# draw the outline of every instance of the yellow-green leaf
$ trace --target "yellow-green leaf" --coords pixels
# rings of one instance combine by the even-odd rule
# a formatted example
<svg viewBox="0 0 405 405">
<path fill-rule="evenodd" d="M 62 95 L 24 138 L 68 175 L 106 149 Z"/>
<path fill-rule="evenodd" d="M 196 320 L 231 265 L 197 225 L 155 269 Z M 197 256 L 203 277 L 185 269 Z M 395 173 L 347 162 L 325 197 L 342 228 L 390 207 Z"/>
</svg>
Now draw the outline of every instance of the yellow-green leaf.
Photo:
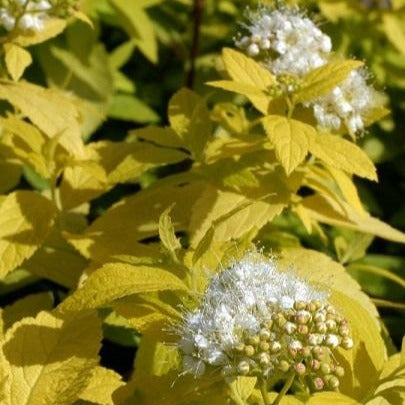
<svg viewBox="0 0 405 405">
<path fill-rule="evenodd" d="M 6 100 L 15 106 L 49 137 L 60 137 L 59 142 L 70 152 L 78 156 L 84 156 L 84 146 L 81 138 L 80 127 L 78 121 L 79 115 L 72 101 L 71 101 L 59 91 L 54 89 L 46 89 L 36 85 L 25 82 L 19 82 L 17 83 L 5 80 L 0 80 L 0 98 Z"/>
<path fill-rule="evenodd" d="M 337 209 L 336 204 L 330 197 L 316 195 L 304 199 L 302 203 L 308 210 L 312 218 L 320 222 L 335 226 L 340 226 L 366 233 L 375 235 L 385 239 L 400 243 L 405 243 L 405 234 L 395 229 L 389 225 L 367 214 L 360 214 L 343 201 L 340 201 L 340 205 L 344 207 L 344 214 Z"/>
<path fill-rule="evenodd" d="M 85 389 L 91 378 L 91 374 L 97 362 L 98 352 L 100 348 L 101 333 L 100 326 L 96 313 L 92 312 L 75 313 L 68 317 L 60 318 L 46 312 L 41 312 L 34 318 L 25 318 L 7 331 L 2 349 L 9 377 L 6 383 L 6 396 L 8 405 L 70 405 L 78 399 L 81 391 Z"/>
<path fill-rule="evenodd" d="M 334 405 L 360 405 L 361 403 L 349 397 L 337 392 L 326 392 L 322 393 L 317 393 L 312 396 L 304 405 L 329 405 L 327 404 Z"/>
<path fill-rule="evenodd" d="M 248 85 L 263 91 L 267 89 L 270 86 L 276 83 L 275 77 L 266 69 L 252 59 L 242 53 L 229 48 L 225 48 L 222 54 L 223 60 L 226 70 L 233 81 L 243 84 Z"/>
<path fill-rule="evenodd" d="M 5 307 L 2 313 L 4 331 L 10 327 L 16 322 L 26 317 L 34 317 L 40 312 L 46 310 L 51 310 L 53 306 L 54 301 L 53 297 L 51 293 L 46 292 L 46 293 L 31 294 L 17 301 L 12 304 Z"/>
<path fill-rule="evenodd" d="M 42 196 L 34 192 L 26 191 L 18 191 L 8 195 L 0 206 L 0 278 L 3 278 L 10 271 L 14 269 L 35 252 L 45 239 L 51 228 L 56 211 L 54 204 L 49 200 Z"/>
<path fill-rule="evenodd" d="M 351 60 L 345 61 L 333 61 L 325 65 L 313 70 L 303 78 L 302 88 L 294 94 L 293 99 L 295 103 L 310 101 L 327 94 L 333 90 L 338 85 L 346 79 L 352 70 L 356 69 L 362 66 L 363 62 Z"/>
<path fill-rule="evenodd" d="M 325 133 L 317 134 L 310 146 L 310 152 L 315 156 L 327 164 L 337 169 L 343 170 L 351 174 L 355 174 L 361 177 L 367 178 L 371 180 L 377 180 L 376 168 L 373 163 L 363 150 L 353 143 L 346 140 L 338 136 Z"/>
<path fill-rule="evenodd" d="M 125 384 L 122 380 L 120 375 L 109 369 L 99 366 L 97 366 L 93 371 L 88 385 L 79 395 L 80 399 L 93 403 L 103 405 L 115 405 L 112 398 L 113 394 L 117 389 Z"/>
<path fill-rule="evenodd" d="M 403 20 L 403 15 L 397 13 L 384 13 L 382 21 L 383 23 L 383 28 L 388 38 L 394 46 L 400 52 L 405 56 L 405 30 Z"/>
<path fill-rule="evenodd" d="M 316 131 L 314 127 L 296 120 L 291 119 L 279 116 L 268 116 L 262 121 L 267 135 L 272 143 L 273 143 L 276 151 L 276 155 L 288 175 L 292 173 L 300 163 L 304 160 L 308 153 L 313 139 L 316 135 Z"/>
<path fill-rule="evenodd" d="M 179 241 L 176 237 L 175 232 L 170 215 L 169 215 L 173 207 L 173 205 L 165 210 L 162 214 L 159 219 L 159 233 L 160 239 L 166 249 L 174 255 L 175 255 L 176 250 L 180 249 L 181 245 Z"/>
<path fill-rule="evenodd" d="M 11 43 L 4 44 L 5 52 L 5 60 L 7 69 L 11 76 L 14 81 L 18 81 L 21 77 L 26 69 L 32 62 L 32 58 L 30 53 L 23 48 Z"/>
<path fill-rule="evenodd" d="M 90 275 L 82 287 L 77 290 L 62 303 L 59 308 L 61 312 L 68 311 L 72 311 L 109 306 L 114 301 L 120 298 L 131 295 L 149 292 L 175 290 L 186 291 L 187 287 L 179 278 L 167 271 L 157 267 L 139 266 L 121 263 L 108 263 Z"/>
</svg>

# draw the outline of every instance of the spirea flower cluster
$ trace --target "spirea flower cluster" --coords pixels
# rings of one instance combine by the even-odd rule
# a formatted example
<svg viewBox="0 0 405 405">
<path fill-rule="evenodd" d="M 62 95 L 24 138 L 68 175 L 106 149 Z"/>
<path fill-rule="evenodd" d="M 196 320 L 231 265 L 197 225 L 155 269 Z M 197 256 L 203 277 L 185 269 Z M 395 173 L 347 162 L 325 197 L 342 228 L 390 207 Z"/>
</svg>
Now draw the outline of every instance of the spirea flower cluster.
<svg viewBox="0 0 405 405">
<path fill-rule="evenodd" d="M 247 15 L 248 23 L 242 25 L 245 34 L 239 34 L 235 40 L 236 46 L 245 51 L 247 55 L 253 57 L 261 62 L 276 76 L 285 75 L 295 76 L 297 80 L 313 70 L 327 64 L 333 58 L 331 38 L 320 30 L 315 23 L 297 8 L 289 8 L 283 5 L 278 9 L 272 9 L 262 6 L 255 12 L 248 10 Z M 329 94 L 304 105 L 313 109 L 314 115 L 320 127 L 335 131 L 340 130 L 344 124 L 351 134 L 361 133 L 364 129 L 366 122 L 366 118 L 370 112 L 381 104 L 381 99 L 377 91 L 367 83 L 367 75 L 363 69 L 358 69 L 353 71 L 347 79 Z"/>
<path fill-rule="evenodd" d="M 178 329 L 180 337 L 178 346 L 183 355 L 183 365 L 185 372 L 191 373 L 198 377 L 207 372 L 220 371 L 224 377 L 243 376 L 260 376 L 265 378 L 275 375 L 283 376 L 292 372 L 300 376 L 308 376 L 313 390 L 334 389 L 339 386 L 339 377 L 343 376 L 344 370 L 334 360 L 333 351 L 339 347 L 346 349 L 352 348 L 353 344 L 347 322 L 327 300 L 328 296 L 326 292 L 317 290 L 290 272 L 278 272 L 275 261 L 252 252 L 217 275 L 212 279 L 197 309 L 186 314 L 183 323 Z"/>
<path fill-rule="evenodd" d="M 51 16 L 66 17 L 70 9 L 76 5 L 77 0 L 0 0 L 0 25 L 7 31 L 12 31 L 16 29 L 20 30 L 23 32 L 34 32 L 41 31 L 44 27 L 44 22 Z"/>
</svg>

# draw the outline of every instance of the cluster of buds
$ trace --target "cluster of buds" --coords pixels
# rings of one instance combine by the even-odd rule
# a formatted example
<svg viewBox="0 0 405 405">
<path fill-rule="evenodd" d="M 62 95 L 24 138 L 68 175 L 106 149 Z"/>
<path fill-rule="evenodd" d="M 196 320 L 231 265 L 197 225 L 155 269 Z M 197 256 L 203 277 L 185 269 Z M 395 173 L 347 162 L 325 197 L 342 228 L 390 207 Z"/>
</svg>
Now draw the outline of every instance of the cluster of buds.
<svg viewBox="0 0 405 405">
<path fill-rule="evenodd" d="M 51 16 L 65 18 L 70 14 L 72 9 L 77 5 L 77 0 L 0 0 L 0 25 L 7 31 L 12 31 L 16 29 L 20 30 L 23 32 L 30 32 L 41 31 L 44 27 L 44 22 Z"/>
<path fill-rule="evenodd" d="M 353 342 L 347 322 L 330 304 L 324 304 L 316 300 L 311 302 L 295 302 L 294 307 L 290 309 L 274 312 L 271 318 L 263 322 L 258 333 L 245 335 L 242 342 L 234 346 L 230 354 L 233 364 L 222 369 L 223 376 L 235 376 L 239 375 L 267 377 L 275 375 L 282 377 L 293 373 L 309 382 L 310 387 L 316 392 L 325 389 L 336 390 L 339 386 L 339 378 L 344 377 L 344 370 L 334 359 L 333 351 L 340 347 L 347 350 L 353 348 Z"/>
<path fill-rule="evenodd" d="M 336 363 L 334 353 L 338 348 L 351 349 L 353 342 L 347 322 L 327 300 L 328 294 L 317 289 L 297 277 L 291 272 L 279 272 L 275 261 L 252 251 L 241 260 L 232 264 L 225 270 L 213 277 L 197 309 L 185 313 L 183 323 L 177 327 L 176 332 L 179 336 L 178 347 L 183 356 L 183 371 L 199 377 L 205 373 L 219 371 L 225 379 L 240 376 L 258 376 L 265 378 L 272 376 L 283 378 L 288 374 L 294 373 L 308 381 L 308 386 L 315 390 L 336 389 L 339 385 L 339 379 L 344 373 L 343 369 Z"/>
<path fill-rule="evenodd" d="M 239 34 L 235 40 L 236 46 L 268 68 L 276 77 L 279 83 L 285 76 L 294 77 L 297 81 L 313 70 L 325 65 L 333 59 L 332 44 L 330 37 L 322 32 L 313 21 L 300 11 L 297 7 L 291 8 L 284 6 L 272 9 L 260 5 L 257 11 L 247 11 L 248 23 L 242 25 L 244 32 Z M 383 98 L 373 87 L 368 84 L 368 75 L 363 67 L 352 72 L 345 81 L 335 88 L 328 94 L 310 102 L 303 103 L 305 107 L 312 108 L 316 120 L 320 127 L 332 131 L 340 131 L 344 125 L 353 136 L 364 131 L 367 118 L 373 110 L 383 104 Z M 289 94 L 295 90 L 290 86 L 280 85 L 270 89 L 269 94 L 273 97 L 280 97 L 284 94 Z"/>
<path fill-rule="evenodd" d="M 271 98 L 277 98 L 284 94 L 288 94 L 293 93 L 301 89 L 302 85 L 302 79 L 294 75 L 287 73 L 283 73 L 277 76 L 277 84 L 272 85 L 268 87 L 267 92 Z"/>
</svg>

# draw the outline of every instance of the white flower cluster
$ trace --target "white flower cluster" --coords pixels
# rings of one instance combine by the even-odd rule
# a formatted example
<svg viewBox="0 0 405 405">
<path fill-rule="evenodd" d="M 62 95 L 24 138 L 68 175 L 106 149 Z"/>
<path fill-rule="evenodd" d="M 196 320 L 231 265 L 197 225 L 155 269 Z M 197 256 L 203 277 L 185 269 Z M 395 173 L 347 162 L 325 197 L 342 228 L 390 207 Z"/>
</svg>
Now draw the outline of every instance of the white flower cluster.
<svg viewBox="0 0 405 405">
<path fill-rule="evenodd" d="M 16 28 L 20 29 L 22 31 L 41 31 L 44 27 L 44 22 L 48 17 L 48 12 L 52 7 L 51 3 L 46 0 L 35 1 L 31 0 L 16 0 L 12 1 L 9 1 L 8 7 L 0 7 L 0 25 L 4 27 L 7 31 L 11 31 Z"/>
<path fill-rule="evenodd" d="M 355 134 L 362 131 L 365 126 L 365 118 L 371 110 L 378 106 L 380 97 L 379 93 L 372 87 L 367 84 L 367 75 L 363 69 L 358 69 L 351 72 L 346 80 L 341 85 L 336 87 L 332 92 L 325 96 L 320 98 L 312 103 L 314 115 L 320 126 L 335 130 L 339 130 L 343 122 L 351 133 Z"/>
<path fill-rule="evenodd" d="M 275 76 L 289 74 L 300 78 L 311 71 L 328 63 L 332 56 L 332 43 L 330 37 L 323 33 L 308 17 L 304 15 L 296 8 L 281 7 L 280 9 L 270 9 L 262 6 L 256 12 L 248 11 L 247 15 L 249 23 L 243 25 L 246 35 L 239 35 L 235 41 L 237 46 L 249 55 L 261 61 Z M 343 124 L 353 134 L 361 132 L 365 126 L 365 118 L 369 112 L 380 105 L 381 101 L 376 90 L 367 84 L 367 76 L 361 68 L 353 71 L 349 77 L 329 94 L 310 103 L 306 103 L 306 107 L 313 108 L 315 118 L 321 127 L 331 130 L 340 130 Z"/>
<path fill-rule="evenodd" d="M 183 367 L 185 372 L 193 374 L 198 377 L 203 375 L 208 367 L 220 370 L 224 376 L 247 375 L 256 375 L 260 373 L 266 377 L 273 374 L 276 367 L 284 373 L 293 368 L 297 374 L 307 373 L 315 382 L 322 379 L 322 389 L 326 383 L 317 373 L 323 363 L 327 363 L 330 381 L 336 386 L 336 376 L 330 375 L 332 369 L 342 374 L 341 368 L 325 359 L 326 350 L 340 346 L 350 350 L 353 345 L 346 322 L 327 302 L 328 294 L 315 289 L 289 272 L 279 272 L 274 261 L 264 257 L 255 251 L 248 254 L 240 261 L 234 263 L 212 279 L 198 309 L 185 315 L 184 321 L 177 331 L 180 337 L 178 346 L 183 355 Z"/>
<path fill-rule="evenodd" d="M 236 42 L 237 46 L 246 50 L 247 54 L 252 57 L 261 56 L 274 74 L 289 73 L 300 75 L 308 73 L 312 69 L 319 67 L 327 62 L 327 54 L 331 52 L 332 46 L 330 37 L 326 35 L 308 18 L 300 14 L 296 9 L 284 8 L 271 11 L 264 7 L 260 7 L 257 12 L 248 12 L 249 25 L 244 25 L 249 35 L 241 36 Z"/>
</svg>

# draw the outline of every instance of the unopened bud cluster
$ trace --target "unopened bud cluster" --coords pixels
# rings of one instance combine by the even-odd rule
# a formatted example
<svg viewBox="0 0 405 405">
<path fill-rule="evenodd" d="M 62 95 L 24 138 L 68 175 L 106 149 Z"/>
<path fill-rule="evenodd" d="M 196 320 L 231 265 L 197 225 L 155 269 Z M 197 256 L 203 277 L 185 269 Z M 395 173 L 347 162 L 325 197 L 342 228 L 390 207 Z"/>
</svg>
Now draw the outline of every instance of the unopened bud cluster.
<svg viewBox="0 0 405 405">
<path fill-rule="evenodd" d="M 224 378 L 239 376 L 283 377 L 292 372 L 299 376 L 304 376 L 312 390 L 335 389 L 339 386 L 339 379 L 345 372 L 336 362 L 333 353 L 337 348 L 350 349 L 353 345 L 347 321 L 327 301 L 328 294 L 316 289 L 290 272 L 279 272 L 273 259 L 266 258 L 256 252 L 252 252 L 212 278 L 198 308 L 185 314 L 184 321 L 175 331 L 179 336 L 178 347 L 183 356 L 183 370 L 198 377 L 205 373 L 220 372 Z"/>
<path fill-rule="evenodd" d="M 294 76 L 297 80 L 317 68 L 324 66 L 333 59 L 331 38 L 320 30 L 315 23 L 298 9 L 281 6 L 277 9 L 271 9 L 261 5 L 257 11 L 246 11 L 248 23 L 242 25 L 244 33 L 238 35 L 235 41 L 237 47 L 260 62 L 274 74 L 280 83 L 280 76 L 287 75 Z M 381 106 L 383 101 L 379 93 L 367 83 L 368 78 L 364 68 L 352 71 L 348 78 L 327 95 L 310 102 L 305 102 L 304 106 L 312 109 L 319 126 L 332 131 L 339 131 L 344 125 L 351 134 L 357 134 L 364 130 L 367 118 L 374 109 Z M 300 89 L 280 85 L 270 89 L 269 95 L 276 98 Z"/>
<path fill-rule="evenodd" d="M 78 0 L 0 0 L 0 25 L 7 31 L 20 30 L 23 32 L 32 31 L 30 32 L 41 31 L 44 27 L 44 22 L 51 16 L 65 18 L 69 15 L 71 11 L 76 5 Z"/>
<path fill-rule="evenodd" d="M 339 379 L 344 376 L 344 370 L 334 359 L 333 351 L 340 347 L 349 351 L 353 346 L 353 342 L 347 322 L 331 305 L 322 303 L 318 300 L 309 302 L 296 301 L 292 309 L 275 311 L 271 318 L 263 322 L 258 333 L 244 335 L 243 341 L 234 346 L 230 355 L 233 364 L 222 369 L 223 376 L 260 376 L 266 378 L 275 374 L 280 376 L 289 374 L 293 372 L 298 376 L 305 377 L 314 391 L 319 391 L 325 389 L 337 389 L 339 385 Z"/>
</svg>

